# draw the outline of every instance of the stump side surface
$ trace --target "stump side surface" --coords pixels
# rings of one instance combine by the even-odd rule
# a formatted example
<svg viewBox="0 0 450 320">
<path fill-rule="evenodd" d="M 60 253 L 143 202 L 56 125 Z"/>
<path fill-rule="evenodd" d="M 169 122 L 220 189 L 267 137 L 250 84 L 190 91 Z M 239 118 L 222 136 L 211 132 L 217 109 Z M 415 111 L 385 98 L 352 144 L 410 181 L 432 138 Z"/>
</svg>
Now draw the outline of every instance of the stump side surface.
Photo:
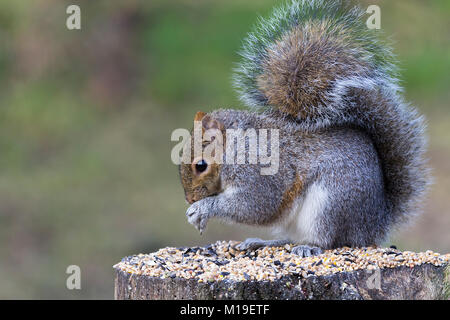
<svg viewBox="0 0 450 320">
<path fill-rule="evenodd" d="M 350 300 L 373 299 L 390 299 L 413 300 L 448 299 L 448 292 L 450 268 L 448 265 L 442 266 L 436 266 L 429 264 L 424 264 L 413 268 L 402 266 L 395 268 L 372 270 L 360 270 L 352 272 L 345 272 L 324 276 L 313 276 L 306 278 L 295 276 L 287 276 L 275 281 L 220 281 L 201 283 L 194 279 L 174 278 L 161 278 L 142 275 L 135 275 L 116 269 L 115 286 L 115 299 L 158 300 L 172 300 L 176 299 L 191 300 L 208 300 L 212 299 L 225 300 L 267 300 L 290 299 L 296 300 L 317 299 Z"/>
</svg>

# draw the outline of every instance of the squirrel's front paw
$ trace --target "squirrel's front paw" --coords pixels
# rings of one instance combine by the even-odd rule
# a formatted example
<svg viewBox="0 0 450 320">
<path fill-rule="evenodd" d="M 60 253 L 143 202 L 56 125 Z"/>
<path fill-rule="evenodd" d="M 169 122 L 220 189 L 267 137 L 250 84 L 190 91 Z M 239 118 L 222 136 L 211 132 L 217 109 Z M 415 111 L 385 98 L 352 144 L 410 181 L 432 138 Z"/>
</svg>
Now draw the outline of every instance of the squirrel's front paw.
<svg viewBox="0 0 450 320">
<path fill-rule="evenodd" d="M 204 230 L 205 229 L 209 218 L 209 214 L 204 205 L 202 205 L 203 201 L 201 200 L 199 201 L 194 203 L 187 209 L 186 214 L 189 223 L 193 225 L 199 230 L 200 234 L 202 234 Z"/>
</svg>

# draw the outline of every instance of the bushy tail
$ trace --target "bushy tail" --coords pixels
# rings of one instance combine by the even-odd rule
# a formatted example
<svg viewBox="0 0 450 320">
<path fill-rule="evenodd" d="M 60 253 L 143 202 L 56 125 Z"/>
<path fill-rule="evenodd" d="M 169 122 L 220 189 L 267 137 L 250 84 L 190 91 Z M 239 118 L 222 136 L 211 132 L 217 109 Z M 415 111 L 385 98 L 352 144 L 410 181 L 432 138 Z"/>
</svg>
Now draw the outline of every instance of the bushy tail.
<svg viewBox="0 0 450 320">
<path fill-rule="evenodd" d="M 425 125 L 424 120 L 413 107 L 404 102 L 398 85 L 395 59 L 389 47 L 376 36 L 377 30 L 369 30 L 365 23 L 364 11 L 357 7 L 350 7 L 347 2 L 316 0 L 296 0 L 275 10 L 270 18 L 260 20 L 256 28 L 246 39 L 241 53 L 243 60 L 236 71 L 234 84 L 245 104 L 255 107 L 267 108 L 296 122 L 306 130 L 315 130 L 331 126 L 344 125 L 361 128 L 371 136 L 379 155 L 382 164 L 387 198 L 394 223 L 406 222 L 410 216 L 415 214 L 420 206 L 429 182 L 429 174 L 424 156 L 426 144 L 424 133 Z"/>
</svg>

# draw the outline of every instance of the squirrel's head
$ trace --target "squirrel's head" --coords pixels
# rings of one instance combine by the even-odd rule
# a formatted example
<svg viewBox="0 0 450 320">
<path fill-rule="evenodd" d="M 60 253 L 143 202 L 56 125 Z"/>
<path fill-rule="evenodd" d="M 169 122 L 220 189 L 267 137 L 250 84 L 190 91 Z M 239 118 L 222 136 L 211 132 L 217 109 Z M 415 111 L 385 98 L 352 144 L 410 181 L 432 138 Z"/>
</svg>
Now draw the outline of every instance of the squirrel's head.
<svg viewBox="0 0 450 320">
<path fill-rule="evenodd" d="M 216 143 L 222 143 L 223 148 L 223 136 L 224 128 L 223 123 L 202 112 L 197 112 L 194 118 L 194 131 L 195 129 L 195 124 L 201 125 L 201 141 L 202 151 L 200 155 L 194 154 L 194 146 L 196 137 L 195 133 L 191 135 L 191 164 L 182 163 L 179 168 L 181 181 L 184 189 L 186 201 L 191 204 L 204 198 L 220 193 L 221 189 L 221 182 L 220 178 L 221 164 L 216 156 L 223 156 L 218 154 L 218 150 L 214 148 Z M 212 134 L 206 134 L 207 132 Z"/>
</svg>

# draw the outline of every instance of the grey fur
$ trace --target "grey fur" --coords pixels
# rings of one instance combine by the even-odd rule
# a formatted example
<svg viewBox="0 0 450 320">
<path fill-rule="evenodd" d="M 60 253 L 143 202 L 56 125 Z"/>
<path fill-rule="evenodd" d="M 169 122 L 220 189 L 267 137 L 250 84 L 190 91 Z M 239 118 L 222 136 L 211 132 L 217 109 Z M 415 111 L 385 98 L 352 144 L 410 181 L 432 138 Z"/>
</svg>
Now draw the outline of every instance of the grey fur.
<svg viewBox="0 0 450 320">
<path fill-rule="evenodd" d="M 219 110 L 211 113 L 212 117 L 224 123 L 225 128 L 278 128 L 280 132 L 280 163 L 279 172 L 275 175 L 261 176 L 259 164 L 230 165 L 224 164 L 221 170 L 221 181 L 224 191 L 218 195 L 207 197 L 191 205 L 189 211 L 194 217 L 189 220 L 203 230 L 209 218 L 215 217 L 226 221 L 261 226 L 274 226 L 287 217 L 285 212 L 278 214 L 284 193 L 295 181 L 297 174 L 303 177 L 304 190 L 319 179 L 325 185 L 330 194 L 330 202 L 317 218 L 315 230 L 316 238 L 307 244 L 323 248 L 329 248 L 347 245 L 360 246 L 378 243 L 384 240 L 394 219 L 387 208 L 382 172 L 376 151 L 368 135 L 361 131 L 344 127 L 329 128 L 311 133 L 300 129 L 297 124 L 279 119 L 270 113 L 259 114 L 254 112 L 231 110 Z"/>
</svg>

